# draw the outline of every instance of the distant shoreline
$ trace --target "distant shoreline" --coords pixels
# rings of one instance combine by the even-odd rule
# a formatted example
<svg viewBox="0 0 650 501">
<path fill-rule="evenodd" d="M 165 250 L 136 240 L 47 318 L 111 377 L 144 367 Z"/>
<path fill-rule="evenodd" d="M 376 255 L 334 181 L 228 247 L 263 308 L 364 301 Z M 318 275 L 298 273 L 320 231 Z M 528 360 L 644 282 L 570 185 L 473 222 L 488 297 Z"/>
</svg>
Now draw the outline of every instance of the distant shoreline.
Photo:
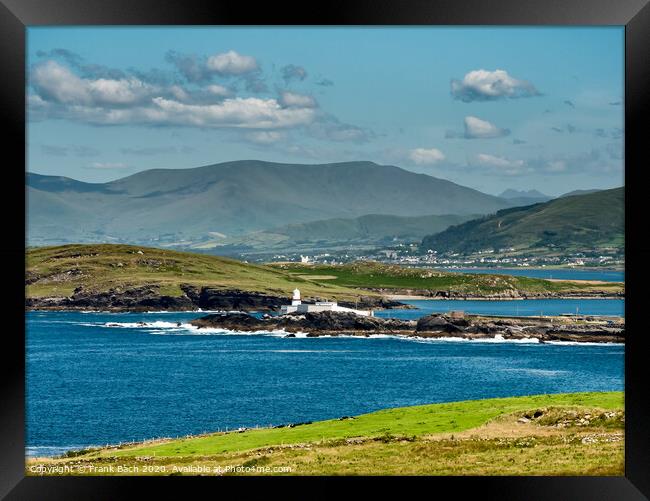
<svg viewBox="0 0 650 501">
<path fill-rule="evenodd" d="M 569 300 L 573 299 L 586 300 L 614 300 L 618 299 L 623 300 L 625 296 L 608 295 L 586 296 L 538 296 L 516 297 L 496 297 L 474 296 L 452 297 L 436 297 L 420 295 L 403 295 L 397 294 L 395 295 L 385 295 L 385 297 L 391 300 L 396 301 L 425 300 L 436 300 L 482 301 L 508 301 L 531 300 Z"/>
</svg>

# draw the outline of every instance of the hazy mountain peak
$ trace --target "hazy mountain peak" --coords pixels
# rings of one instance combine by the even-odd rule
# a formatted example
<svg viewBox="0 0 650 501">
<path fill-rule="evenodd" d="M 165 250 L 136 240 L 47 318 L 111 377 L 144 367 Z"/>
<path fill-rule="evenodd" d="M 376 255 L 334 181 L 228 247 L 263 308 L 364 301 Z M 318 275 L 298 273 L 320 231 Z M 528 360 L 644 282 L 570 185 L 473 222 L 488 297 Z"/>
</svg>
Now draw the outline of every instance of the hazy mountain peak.
<svg viewBox="0 0 650 501">
<path fill-rule="evenodd" d="M 508 199 L 517 198 L 549 198 L 548 196 L 535 189 L 527 190 L 523 190 L 507 189 L 501 193 L 499 197 Z"/>
<path fill-rule="evenodd" d="M 107 183 L 91 184 L 54 176 L 28 177 L 29 197 L 29 239 L 31 243 L 98 242 L 113 241 L 177 245 L 202 242 L 216 232 L 231 236 L 293 224 L 335 218 L 354 218 L 369 214 L 384 214 L 409 217 L 413 216 L 487 214 L 514 204 L 508 201 L 448 181 L 408 171 L 398 167 L 365 161 L 324 164 L 290 164 L 249 160 L 243 160 L 187 169 L 158 169 L 145 171 Z M 47 189 L 58 185 L 62 189 Z"/>
</svg>

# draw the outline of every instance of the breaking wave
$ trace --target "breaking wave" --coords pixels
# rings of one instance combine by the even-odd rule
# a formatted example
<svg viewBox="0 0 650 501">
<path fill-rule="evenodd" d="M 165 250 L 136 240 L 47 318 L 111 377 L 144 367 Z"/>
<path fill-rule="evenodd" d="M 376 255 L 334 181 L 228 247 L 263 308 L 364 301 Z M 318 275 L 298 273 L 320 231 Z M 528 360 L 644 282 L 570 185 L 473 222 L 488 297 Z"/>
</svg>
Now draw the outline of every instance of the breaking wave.
<svg viewBox="0 0 650 501">
<path fill-rule="evenodd" d="M 219 328 L 199 328 L 189 323 L 164 321 L 157 320 L 149 322 L 140 321 L 136 322 L 77 322 L 77 325 L 119 329 L 141 329 L 147 333 L 157 335 L 190 335 L 199 336 L 222 335 L 267 336 L 275 337 L 308 338 L 308 332 L 288 332 L 283 329 L 278 329 L 267 331 L 242 331 Z M 449 336 L 432 338 L 387 334 L 349 335 L 334 336 L 330 335 L 314 336 L 309 339 L 330 338 L 361 339 L 387 339 L 420 343 L 458 343 L 535 345 L 548 344 L 558 346 L 591 346 L 614 345 L 618 343 L 606 343 L 559 341 L 547 341 L 543 343 L 536 337 L 517 339 L 506 339 L 498 333 L 492 338 L 471 339 Z"/>
</svg>

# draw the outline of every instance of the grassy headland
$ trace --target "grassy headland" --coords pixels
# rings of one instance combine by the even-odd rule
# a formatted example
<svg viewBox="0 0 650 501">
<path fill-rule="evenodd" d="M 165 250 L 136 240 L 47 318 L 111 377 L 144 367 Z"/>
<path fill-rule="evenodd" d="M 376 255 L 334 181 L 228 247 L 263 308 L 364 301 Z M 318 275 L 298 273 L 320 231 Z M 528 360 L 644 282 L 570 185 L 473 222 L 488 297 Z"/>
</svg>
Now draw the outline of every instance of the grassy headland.
<svg viewBox="0 0 650 501">
<path fill-rule="evenodd" d="M 379 474 L 546 475 L 550 474 L 623 475 L 623 392 L 542 395 L 467 401 L 389 409 L 362 415 L 303 424 L 140 443 L 69 453 L 66 457 L 28 460 L 27 474 L 62 474 L 54 468 L 69 467 L 67 474 L 100 474 L 93 468 L 114 467 L 100 473 L 127 474 L 197 474 L 197 469 L 208 468 L 202 474 L 216 474 L 224 472 L 258 474 Z"/>
<path fill-rule="evenodd" d="M 182 285 L 268 294 L 286 298 L 294 288 L 299 287 L 304 298 L 324 298 L 353 301 L 361 296 L 377 296 L 399 292 L 408 289 L 418 291 L 443 291 L 452 295 L 479 297 L 495 295 L 518 296 L 530 294 L 572 295 L 595 293 L 616 295 L 623 292 L 623 283 L 579 283 L 568 281 L 555 281 L 503 275 L 461 274 L 421 268 L 417 269 L 370 262 L 360 262 L 344 265 L 305 265 L 297 263 L 257 265 L 222 257 L 129 245 L 99 244 L 76 244 L 70 245 L 29 249 L 27 253 L 26 290 L 27 298 L 70 297 L 79 287 L 88 292 L 124 291 L 143 286 L 155 286 L 158 294 L 174 297 L 184 296 Z"/>
<path fill-rule="evenodd" d="M 275 294 L 288 296 L 295 287 L 299 287 L 305 296 L 319 296 L 326 295 L 341 298 L 354 298 L 358 291 L 332 283 L 319 283 L 299 278 L 281 270 L 222 257 L 138 246 L 109 244 L 74 244 L 61 246 L 34 248 L 27 251 L 27 263 L 26 280 L 28 297 L 59 296 L 69 296 L 79 286 L 100 292 L 112 289 L 123 289 L 151 285 L 160 286 L 160 292 L 170 296 L 179 296 L 183 294 L 180 284 Z"/>
<path fill-rule="evenodd" d="M 305 279 L 324 284 L 329 283 L 347 287 L 374 289 L 449 291 L 455 293 L 479 296 L 497 294 L 517 291 L 519 294 L 536 293 L 576 294 L 582 292 L 604 291 L 615 294 L 623 291 L 623 284 L 615 282 L 601 283 L 549 280 L 509 275 L 456 273 L 427 268 L 410 268 L 373 262 L 356 262 L 351 264 L 337 265 L 314 265 L 298 263 L 283 263 L 271 264 L 273 268 L 289 272 L 298 279 Z"/>
</svg>

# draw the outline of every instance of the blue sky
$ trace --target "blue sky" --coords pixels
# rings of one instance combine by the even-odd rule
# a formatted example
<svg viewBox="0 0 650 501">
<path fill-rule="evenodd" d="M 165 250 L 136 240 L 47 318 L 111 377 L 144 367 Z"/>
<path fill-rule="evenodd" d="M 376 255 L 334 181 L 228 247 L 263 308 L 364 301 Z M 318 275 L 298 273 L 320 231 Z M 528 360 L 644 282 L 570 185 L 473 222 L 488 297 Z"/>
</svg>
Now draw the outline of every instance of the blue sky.
<svg viewBox="0 0 650 501">
<path fill-rule="evenodd" d="M 28 170 L 38 173 L 60 175 L 98 183 L 152 168 L 188 168 L 231 160 L 254 159 L 295 163 L 322 163 L 355 160 L 370 160 L 440 177 L 496 195 L 507 188 L 536 189 L 553 196 L 575 189 L 615 187 L 623 184 L 623 142 L 624 32 L 622 27 L 530 28 L 481 27 L 319 28 L 149 27 L 145 28 L 37 27 L 28 28 Z"/>
</svg>

